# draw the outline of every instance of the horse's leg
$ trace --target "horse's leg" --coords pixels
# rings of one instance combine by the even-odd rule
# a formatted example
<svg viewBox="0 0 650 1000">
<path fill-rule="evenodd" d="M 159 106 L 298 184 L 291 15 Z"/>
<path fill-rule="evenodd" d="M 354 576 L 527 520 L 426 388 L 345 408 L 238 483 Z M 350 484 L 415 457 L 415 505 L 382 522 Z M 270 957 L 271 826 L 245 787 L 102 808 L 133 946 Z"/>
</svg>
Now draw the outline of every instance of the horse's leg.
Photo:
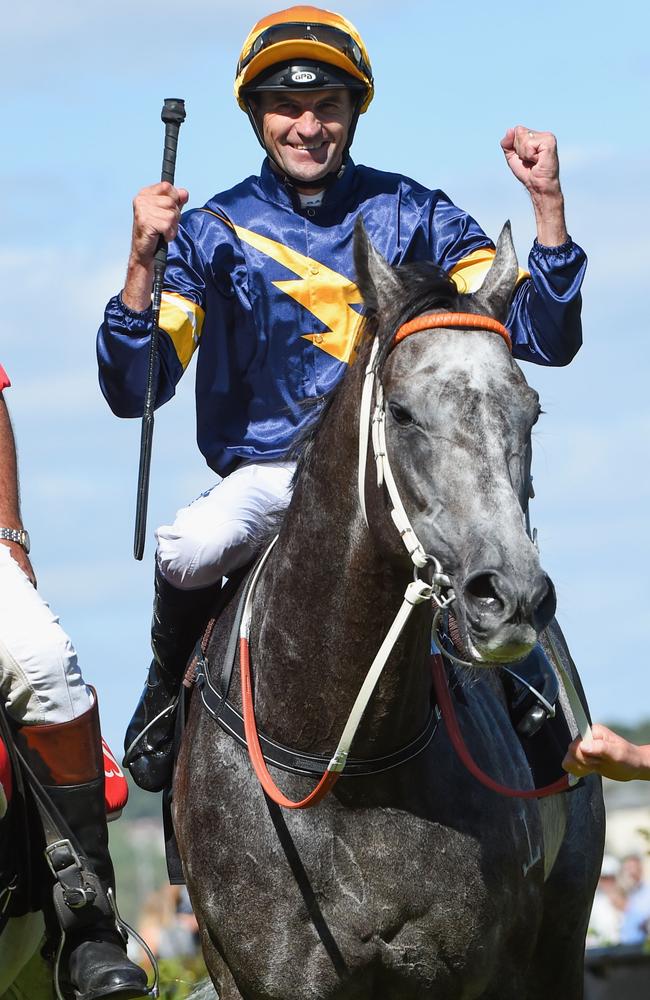
<svg viewBox="0 0 650 1000">
<path fill-rule="evenodd" d="M 240 991 L 228 966 L 219 949 L 212 938 L 204 922 L 200 922 L 202 947 L 204 959 L 218 995 L 218 1000 L 247 1000 Z"/>
</svg>

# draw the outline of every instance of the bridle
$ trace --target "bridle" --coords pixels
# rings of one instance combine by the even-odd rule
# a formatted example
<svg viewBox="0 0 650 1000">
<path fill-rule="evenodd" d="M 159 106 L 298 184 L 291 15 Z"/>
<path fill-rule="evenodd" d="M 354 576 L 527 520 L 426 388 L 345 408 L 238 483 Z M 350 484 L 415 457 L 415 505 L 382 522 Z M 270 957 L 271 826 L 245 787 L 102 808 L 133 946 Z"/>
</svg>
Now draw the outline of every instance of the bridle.
<svg viewBox="0 0 650 1000">
<path fill-rule="evenodd" d="M 450 580 L 436 556 L 425 551 L 410 522 L 391 469 L 386 443 L 384 390 L 378 370 L 379 339 L 375 337 L 365 372 L 360 409 L 359 432 L 358 488 L 361 511 L 368 527 L 365 499 L 365 478 L 370 436 L 377 473 L 377 487 L 385 486 L 391 503 L 391 517 L 413 564 L 413 579 L 406 588 L 400 608 L 370 667 L 353 706 L 334 754 L 315 788 L 300 801 L 289 800 L 275 785 L 264 758 L 256 725 L 252 686 L 249 643 L 252 617 L 252 600 L 255 586 L 278 537 L 274 538 L 258 563 L 249 585 L 240 626 L 240 657 L 244 726 L 251 762 L 265 793 L 277 804 L 285 808 L 296 809 L 314 806 L 331 790 L 345 768 L 351 745 L 369 701 L 392 651 L 414 608 L 430 600 L 436 605 L 433 626 L 436 637 L 438 623 L 443 612 L 456 598 Z M 507 329 L 493 318 L 475 314 L 443 312 L 422 315 L 400 326 L 393 337 L 390 349 L 415 332 L 452 328 L 482 330 L 500 335 L 511 351 L 511 340 Z M 554 652 L 554 656 L 581 732 L 583 728 L 578 713 L 586 721 L 582 707 L 571 681 Z M 536 789 L 519 792 L 507 789 L 487 779 L 488 787 L 518 797 L 537 797 L 566 788 L 568 783 L 564 779 L 545 790 Z M 434 678 L 437 693 L 444 671 L 441 658 L 438 652 L 434 657 Z M 468 767 L 479 780 L 486 778 L 479 769 L 468 764 L 462 749 L 453 740 L 457 750 Z M 420 578 L 419 571 L 428 566 L 432 567 L 430 583 Z M 449 709 L 452 700 L 442 697 Z M 440 653 L 447 655 L 440 642 Z M 373 396 L 376 404 L 371 415 Z"/>
<path fill-rule="evenodd" d="M 377 370 L 379 340 L 375 338 L 366 370 L 362 395 L 359 430 L 358 488 L 361 507 L 366 526 L 369 527 L 365 502 L 365 478 L 368 436 L 367 427 L 371 423 L 371 437 L 377 473 L 377 487 L 385 486 L 392 504 L 391 516 L 414 565 L 414 575 L 429 563 L 433 568 L 430 598 L 436 606 L 431 632 L 438 640 L 438 648 L 448 660 L 462 666 L 472 666 L 481 661 L 479 657 L 472 661 L 464 660 L 448 651 L 440 638 L 439 630 L 444 610 L 456 599 L 450 581 L 436 556 L 425 552 L 413 529 L 399 494 L 389 461 L 385 429 L 386 412 L 383 386 Z M 420 315 L 399 326 L 391 342 L 390 350 L 413 333 L 442 329 L 479 330 L 500 335 L 511 353 L 512 349 L 510 334 L 505 326 L 492 317 L 472 313 L 456 312 L 439 312 Z M 375 406 L 371 419 L 370 412 L 374 394 Z"/>
<path fill-rule="evenodd" d="M 360 413 L 359 432 L 358 488 L 361 508 L 366 525 L 368 521 L 365 500 L 365 481 L 368 445 L 368 425 L 370 424 L 372 445 L 377 473 L 377 487 L 385 486 L 392 504 L 391 517 L 414 565 L 414 573 L 428 564 L 433 565 L 432 588 L 432 597 L 439 608 L 446 607 L 454 598 L 450 582 L 439 561 L 434 555 L 426 553 L 415 533 L 400 497 L 390 465 L 386 443 L 385 422 L 386 416 L 384 390 L 377 368 L 379 340 L 375 337 L 365 374 Z M 491 317 L 468 313 L 442 312 L 421 315 L 399 326 L 391 343 L 391 349 L 413 333 L 429 330 L 454 328 L 480 330 L 496 333 L 503 338 L 510 352 L 512 348 L 509 332 L 503 325 Z M 371 411 L 373 395 L 375 399 L 375 407 L 371 418 Z M 446 590 L 447 596 L 442 596 Z"/>
</svg>

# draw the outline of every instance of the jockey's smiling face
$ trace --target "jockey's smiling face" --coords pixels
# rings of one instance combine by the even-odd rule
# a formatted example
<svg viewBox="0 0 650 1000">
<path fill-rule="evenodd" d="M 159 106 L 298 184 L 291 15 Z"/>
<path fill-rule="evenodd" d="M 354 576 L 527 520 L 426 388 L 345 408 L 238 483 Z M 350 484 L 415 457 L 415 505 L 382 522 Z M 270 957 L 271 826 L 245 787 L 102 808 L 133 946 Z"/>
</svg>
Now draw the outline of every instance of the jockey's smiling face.
<svg viewBox="0 0 650 1000">
<path fill-rule="evenodd" d="M 257 95 L 257 108 L 262 120 L 262 132 L 265 145 L 273 161 L 290 177 L 306 185 L 313 185 L 314 193 L 325 187 L 321 182 L 326 175 L 340 167 L 352 119 L 353 107 L 350 92 L 342 88 L 310 92 L 263 92 Z"/>
</svg>

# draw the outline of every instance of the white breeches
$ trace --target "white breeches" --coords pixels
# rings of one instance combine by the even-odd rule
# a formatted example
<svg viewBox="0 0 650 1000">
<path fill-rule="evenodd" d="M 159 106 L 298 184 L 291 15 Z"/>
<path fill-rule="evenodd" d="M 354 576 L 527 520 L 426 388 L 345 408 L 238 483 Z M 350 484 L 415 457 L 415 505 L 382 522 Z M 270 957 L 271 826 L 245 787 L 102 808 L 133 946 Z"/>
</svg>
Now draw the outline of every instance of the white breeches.
<svg viewBox="0 0 650 1000">
<path fill-rule="evenodd" d="M 160 527 L 156 533 L 158 566 L 164 578 L 173 586 L 185 590 L 202 588 L 213 584 L 250 560 L 259 546 L 258 540 L 272 512 L 285 509 L 289 502 L 295 462 L 291 461 L 246 462 L 186 507 L 178 511 L 173 524 Z"/>
<path fill-rule="evenodd" d="M 55 616 L 12 557 L 8 547 L 0 543 L 0 693 L 7 712 L 17 722 L 28 725 L 67 722 L 87 712 L 93 703 L 92 693 L 83 680 L 72 643 Z"/>
</svg>

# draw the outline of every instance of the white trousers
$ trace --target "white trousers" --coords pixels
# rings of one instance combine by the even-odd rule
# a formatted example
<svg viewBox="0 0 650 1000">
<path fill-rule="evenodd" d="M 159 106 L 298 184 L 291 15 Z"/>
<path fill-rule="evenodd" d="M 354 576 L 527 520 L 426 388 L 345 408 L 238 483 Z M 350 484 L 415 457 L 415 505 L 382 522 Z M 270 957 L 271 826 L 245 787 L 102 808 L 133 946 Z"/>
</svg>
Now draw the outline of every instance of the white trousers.
<svg viewBox="0 0 650 1000">
<path fill-rule="evenodd" d="M 71 641 L 48 606 L 12 557 L 8 547 L 0 543 L 0 695 L 7 711 L 14 720 L 25 725 L 67 722 L 87 712 L 93 704 L 92 693 L 83 680 Z"/>
<path fill-rule="evenodd" d="M 295 462 L 291 461 L 246 462 L 190 504 L 178 511 L 173 524 L 160 527 L 157 532 L 157 562 L 162 575 L 171 585 L 184 590 L 198 589 L 214 584 L 250 560 L 259 546 L 259 536 L 267 525 L 273 512 L 284 510 L 289 503 Z"/>
</svg>

